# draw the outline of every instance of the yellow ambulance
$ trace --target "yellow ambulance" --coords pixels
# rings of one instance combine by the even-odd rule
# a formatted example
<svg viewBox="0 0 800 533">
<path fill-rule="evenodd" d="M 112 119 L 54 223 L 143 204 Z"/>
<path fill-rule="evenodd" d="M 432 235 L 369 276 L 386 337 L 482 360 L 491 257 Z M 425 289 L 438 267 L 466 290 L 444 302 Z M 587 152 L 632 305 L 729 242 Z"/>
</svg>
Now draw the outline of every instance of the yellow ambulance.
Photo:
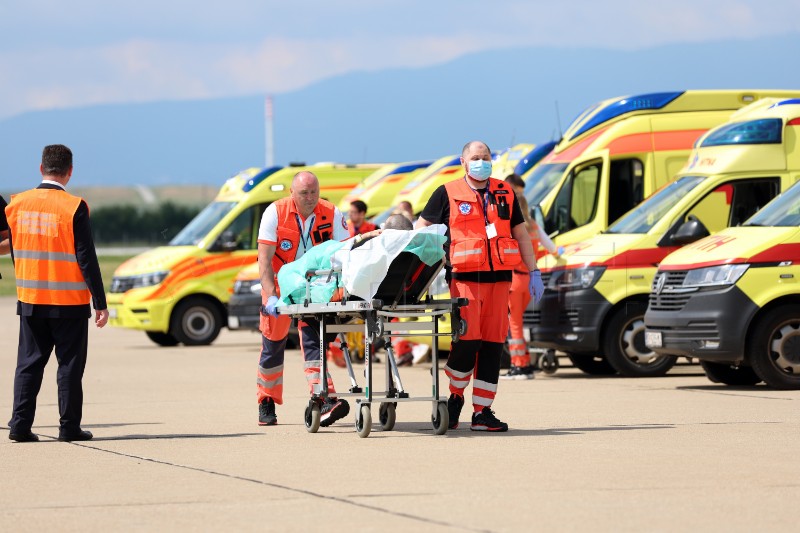
<svg viewBox="0 0 800 533">
<path fill-rule="evenodd" d="M 248 169 L 227 180 L 214 200 L 205 208 L 167 245 L 150 250 L 126 261 L 115 270 L 108 299 L 109 325 L 143 330 L 151 340 L 162 346 L 211 344 L 227 321 L 227 307 L 235 275 L 246 265 L 256 261 L 258 229 L 263 212 L 269 204 L 289 194 L 292 178 L 298 171 L 307 170 L 314 172 L 320 180 L 320 195 L 336 203 L 354 186 L 382 165 L 348 165 L 327 163 L 308 166 L 276 167 L 265 169 Z"/>
<path fill-rule="evenodd" d="M 668 255 L 682 246 L 730 226 L 740 225 L 773 198 L 793 184 L 800 165 L 792 166 L 793 139 L 784 137 L 775 144 L 765 144 L 758 134 L 746 135 L 764 121 L 778 125 L 787 115 L 787 107 L 781 99 L 767 98 L 756 102 L 733 114 L 730 122 L 711 130 L 699 139 L 686 165 L 672 181 L 597 236 L 568 247 L 557 260 L 551 256 L 542 261 L 549 288 L 539 306 L 541 319 L 532 332 L 535 345 L 566 352 L 575 365 L 591 373 L 615 373 L 634 377 L 664 375 L 677 360 L 673 354 L 657 354 L 645 345 L 644 318 L 651 286 L 659 263 Z"/>
<path fill-rule="evenodd" d="M 432 161 L 419 161 L 387 165 L 366 178 L 346 195 L 339 203 L 339 208 L 346 216 L 352 201 L 361 200 L 367 204 L 367 218 L 372 217 L 394 206 L 397 194 L 406 184 L 414 179 L 431 165 Z"/>
<path fill-rule="evenodd" d="M 596 235 L 671 179 L 683 166 L 696 140 L 709 129 L 726 122 L 733 112 L 763 97 L 796 97 L 796 91 L 753 90 L 689 90 L 687 91 L 654 93 L 605 100 L 587 109 L 570 125 L 557 146 L 526 178 L 526 197 L 530 206 L 539 205 L 544 216 L 545 229 L 557 245 L 575 243 Z"/>
<path fill-rule="evenodd" d="M 727 229 L 698 241 L 671 254 L 662 261 L 652 286 L 645 321 L 645 342 L 655 353 L 698 358 L 711 381 L 732 385 L 750 385 L 763 381 L 776 389 L 800 389 L 800 205 L 800 186 L 795 185 L 761 210 L 741 226 Z M 731 124 L 729 130 L 715 138 L 707 137 L 705 141 L 717 142 L 721 151 L 725 145 L 749 142 L 759 143 L 763 153 L 742 160 L 742 165 L 749 165 L 753 175 L 770 176 L 775 179 L 800 181 L 800 98 L 772 103 L 774 116 Z M 720 153 L 695 162 L 697 168 L 717 165 L 726 157 Z"/>
</svg>

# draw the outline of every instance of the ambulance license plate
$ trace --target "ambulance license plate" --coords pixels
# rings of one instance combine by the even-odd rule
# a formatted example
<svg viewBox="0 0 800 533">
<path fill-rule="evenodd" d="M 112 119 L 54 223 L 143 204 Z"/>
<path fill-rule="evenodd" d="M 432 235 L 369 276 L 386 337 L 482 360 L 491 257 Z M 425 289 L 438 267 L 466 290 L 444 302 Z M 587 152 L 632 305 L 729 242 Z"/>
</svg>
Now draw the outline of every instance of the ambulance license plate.
<svg viewBox="0 0 800 533">
<path fill-rule="evenodd" d="M 658 331 L 645 331 L 645 343 L 647 347 L 652 348 L 661 348 L 663 344 L 662 337 L 662 332 Z"/>
</svg>

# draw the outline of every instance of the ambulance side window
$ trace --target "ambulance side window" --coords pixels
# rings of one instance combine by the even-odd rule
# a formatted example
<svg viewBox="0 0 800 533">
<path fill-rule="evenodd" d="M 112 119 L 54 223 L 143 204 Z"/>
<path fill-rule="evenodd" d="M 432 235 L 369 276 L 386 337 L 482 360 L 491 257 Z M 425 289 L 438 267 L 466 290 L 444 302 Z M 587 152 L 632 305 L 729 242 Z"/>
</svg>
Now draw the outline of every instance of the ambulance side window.
<svg viewBox="0 0 800 533">
<path fill-rule="evenodd" d="M 223 240 L 231 240 L 236 242 L 236 250 L 257 250 L 257 238 L 261 217 L 268 204 L 268 203 L 253 205 L 239 214 L 223 233 Z"/>
<path fill-rule="evenodd" d="M 637 205 L 643 200 L 644 186 L 644 168 L 642 162 L 637 159 L 623 159 L 610 162 L 610 174 L 608 200 L 608 224 L 610 225 Z"/>
<path fill-rule="evenodd" d="M 568 176 L 559 192 L 545 221 L 546 231 L 551 234 L 554 232 L 563 233 L 584 225 L 592 221 L 596 215 L 598 195 L 602 164 L 598 162 L 577 169 Z"/>
<path fill-rule="evenodd" d="M 762 178 L 729 182 L 719 186 L 704 197 L 688 212 L 684 222 L 692 214 L 712 233 L 719 231 L 727 227 L 740 225 L 773 198 L 780 193 L 780 178 L 774 178 Z"/>
</svg>

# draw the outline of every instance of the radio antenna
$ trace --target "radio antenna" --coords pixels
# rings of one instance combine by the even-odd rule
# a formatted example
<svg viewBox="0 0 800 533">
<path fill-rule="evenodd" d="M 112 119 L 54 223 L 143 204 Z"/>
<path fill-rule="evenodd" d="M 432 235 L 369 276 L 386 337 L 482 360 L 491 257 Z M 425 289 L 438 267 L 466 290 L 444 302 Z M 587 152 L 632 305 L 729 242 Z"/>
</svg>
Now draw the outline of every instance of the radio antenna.
<svg viewBox="0 0 800 533">
<path fill-rule="evenodd" d="M 559 141 L 563 136 L 563 134 L 560 119 L 560 114 L 559 109 L 558 100 L 555 100 L 555 110 L 559 135 Z"/>
</svg>

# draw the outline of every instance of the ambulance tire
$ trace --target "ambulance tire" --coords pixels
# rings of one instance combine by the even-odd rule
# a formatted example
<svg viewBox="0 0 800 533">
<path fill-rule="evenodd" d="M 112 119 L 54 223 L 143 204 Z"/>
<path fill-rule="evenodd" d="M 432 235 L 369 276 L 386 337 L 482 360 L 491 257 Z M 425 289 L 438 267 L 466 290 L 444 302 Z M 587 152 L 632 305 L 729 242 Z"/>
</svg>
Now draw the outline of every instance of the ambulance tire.
<svg viewBox="0 0 800 533">
<path fill-rule="evenodd" d="M 800 389 L 800 305 L 794 304 L 786 304 L 775 308 L 769 311 L 758 320 L 751 332 L 747 346 L 747 352 L 754 371 L 768 385 L 776 389 L 791 390 Z"/>
<path fill-rule="evenodd" d="M 665 375 L 676 363 L 677 357 L 671 355 L 655 354 L 644 344 L 644 315 L 648 305 L 643 302 L 634 301 L 626 303 L 614 313 L 605 329 L 603 343 L 603 350 L 606 360 L 621 376 L 630 377 L 656 377 Z"/>
<path fill-rule="evenodd" d="M 186 346 L 210 345 L 217 338 L 222 326 L 222 313 L 213 301 L 203 298 L 191 297 L 182 301 L 174 308 L 171 318 L 170 333 Z"/>
<path fill-rule="evenodd" d="M 612 375 L 616 374 L 616 370 L 608 363 L 602 355 L 579 353 L 567 353 L 568 357 L 574 366 L 589 375 Z"/>
<path fill-rule="evenodd" d="M 174 336 L 169 333 L 146 331 L 148 338 L 160 346 L 165 347 L 172 347 L 176 346 L 180 343 Z"/>
<path fill-rule="evenodd" d="M 754 372 L 752 368 L 741 366 L 737 367 L 729 364 L 704 361 L 700 361 L 701 366 L 709 380 L 713 382 L 731 386 L 752 386 L 757 384 L 763 380 Z"/>
</svg>

